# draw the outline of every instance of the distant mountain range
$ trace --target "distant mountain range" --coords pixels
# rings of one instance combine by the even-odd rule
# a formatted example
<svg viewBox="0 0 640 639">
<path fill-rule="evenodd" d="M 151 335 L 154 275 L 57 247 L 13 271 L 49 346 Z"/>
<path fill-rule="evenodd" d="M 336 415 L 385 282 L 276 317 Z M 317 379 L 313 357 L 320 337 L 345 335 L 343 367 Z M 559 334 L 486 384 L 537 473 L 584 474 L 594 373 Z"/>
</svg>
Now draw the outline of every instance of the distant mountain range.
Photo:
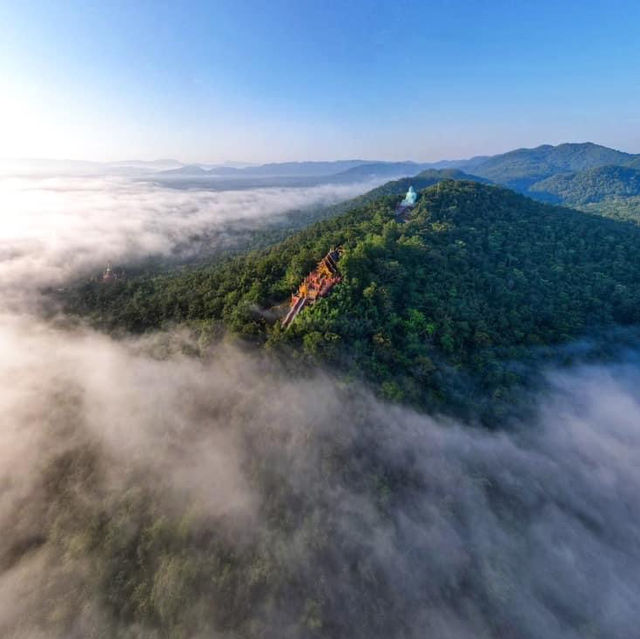
<svg viewBox="0 0 640 639">
<path fill-rule="evenodd" d="M 612 217 L 640 222 L 640 154 L 631 154 L 589 142 L 522 148 L 492 156 L 478 156 L 468 159 L 422 163 L 410 161 L 395 162 L 354 159 L 346 160 L 289 162 L 254 165 L 229 162 L 221 165 L 205 164 L 183 164 L 173 159 L 149 161 L 126 161 L 105 163 L 58 160 L 32 160 L 0 161 L 0 171 L 13 171 L 19 174 L 34 171 L 44 174 L 101 174 L 126 175 L 154 180 L 161 184 L 178 188 L 214 188 L 220 190 L 243 188 L 311 186 L 330 183 L 341 184 L 413 177 L 417 188 L 424 188 L 435 175 L 428 176 L 424 171 L 461 171 L 462 178 L 453 173 L 449 174 L 450 179 L 467 179 L 504 186 L 538 200 L 565 205 Z"/>
<path fill-rule="evenodd" d="M 208 167 L 204 165 L 192 164 L 160 172 L 158 177 L 186 177 L 267 178 L 321 178 L 325 181 L 353 182 L 376 177 L 384 177 L 416 174 L 429 165 L 412 162 L 372 162 L 361 160 L 347 160 L 345 161 L 315 162 L 298 162 L 276 163 L 241 168 L 227 167 Z"/>
<path fill-rule="evenodd" d="M 79 160 L 53 159 L 0 159 L 0 171 L 6 174 L 75 175 L 131 175 L 156 173 L 160 171 L 176 169 L 183 166 L 177 159 L 161 159 L 149 161 L 131 160 L 108 162 L 99 162 Z"/>
<path fill-rule="evenodd" d="M 577 195 L 578 191 L 589 191 L 589 202 L 603 201 L 610 197 L 628 197 L 637 195 L 634 170 L 640 171 L 640 154 L 634 155 L 588 142 L 562 144 L 557 146 L 545 145 L 530 149 L 519 149 L 493 156 L 479 156 L 464 160 L 447 160 L 431 163 L 350 160 L 330 162 L 299 162 L 275 163 L 241 168 L 188 165 L 163 171 L 157 174 L 160 179 L 187 178 L 291 178 L 340 183 L 400 177 L 413 177 L 425 170 L 455 169 L 492 183 L 499 184 L 538 199 L 573 205 L 586 203 L 585 194 Z M 624 167 L 627 171 L 615 171 L 613 167 Z"/>
<path fill-rule="evenodd" d="M 157 173 L 156 177 L 162 180 L 167 179 L 205 178 L 209 179 L 234 178 L 245 180 L 268 179 L 288 180 L 288 184 L 294 185 L 296 178 L 303 181 L 299 184 L 322 183 L 350 183 L 376 179 L 383 179 L 415 176 L 426 170 L 456 170 L 456 167 L 485 161 L 485 156 L 470 160 L 444 161 L 433 163 L 421 163 L 410 161 L 397 162 L 352 160 L 329 162 L 304 162 L 276 163 L 242 168 L 220 167 L 209 167 L 197 164 L 186 165 Z M 483 178 L 481 181 L 491 182 Z"/>
<path fill-rule="evenodd" d="M 188 165 L 162 173 L 166 175 L 198 175 L 236 177 L 320 177 L 345 180 L 399 175 L 408 176 L 415 175 L 426 169 L 458 169 L 519 191 L 525 190 L 537 182 L 562 172 L 577 172 L 610 165 L 640 168 L 640 154 L 634 155 L 588 142 L 562 144 L 557 146 L 545 145 L 530 149 L 519 149 L 493 156 L 478 156 L 464 160 L 448 160 L 426 163 L 407 161 L 400 162 L 353 160 L 326 162 L 297 162 L 275 163 L 241 168 Z"/>
</svg>

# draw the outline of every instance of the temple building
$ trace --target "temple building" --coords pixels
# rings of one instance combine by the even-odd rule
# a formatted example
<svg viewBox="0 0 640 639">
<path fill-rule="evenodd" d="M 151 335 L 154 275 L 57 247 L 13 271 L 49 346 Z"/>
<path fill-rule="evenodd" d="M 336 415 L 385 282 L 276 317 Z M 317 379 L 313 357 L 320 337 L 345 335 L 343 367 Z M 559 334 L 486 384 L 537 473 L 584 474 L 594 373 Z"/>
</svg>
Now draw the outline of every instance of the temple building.
<svg viewBox="0 0 640 639">
<path fill-rule="evenodd" d="M 102 277 L 102 283 L 108 283 L 113 282 L 117 280 L 122 280 L 124 277 L 124 269 L 118 269 L 115 272 L 110 263 L 108 263 L 106 268 L 103 272 Z"/>
<path fill-rule="evenodd" d="M 282 325 L 287 328 L 305 307 L 313 304 L 320 298 L 327 296 L 335 285 L 341 282 L 341 276 L 337 267 L 337 263 L 341 256 L 342 248 L 331 249 L 312 272 L 301 283 L 296 293 L 292 295 L 288 313 L 282 321 Z"/>
<path fill-rule="evenodd" d="M 103 273 L 102 280 L 104 282 L 108 282 L 112 281 L 116 278 L 115 274 L 114 274 L 110 264 L 108 264 L 107 267 Z"/>
</svg>

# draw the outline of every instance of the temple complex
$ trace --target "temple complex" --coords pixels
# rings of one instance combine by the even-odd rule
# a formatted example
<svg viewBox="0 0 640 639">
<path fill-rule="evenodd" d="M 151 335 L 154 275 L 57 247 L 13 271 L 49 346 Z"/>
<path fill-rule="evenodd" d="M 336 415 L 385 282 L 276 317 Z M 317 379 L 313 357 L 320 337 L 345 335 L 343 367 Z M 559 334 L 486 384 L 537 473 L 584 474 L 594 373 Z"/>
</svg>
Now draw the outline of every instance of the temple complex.
<svg viewBox="0 0 640 639">
<path fill-rule="evenodd" d="M 332 249 L 327 254 L 318 264 L 316 268 L 306 277 L 300 285 L 296 293 L 292 295 L 289 311 L 283 320 L 282 325 L 286 328 L 291 324 L 303 308 L 314 303 L 318 298 L 325 297 L 337 283 L 341 282 L 341 277 L 337 267 L 337 262 L 340 258 L 341 253 L 341 249 Z"/>
<path fill-rule="evenodd" d="M 103 273 L 102 280 L 104 282 L 110 282 L 115 280 L 116 276 L 111 267 L 110 263 L 109 262 L 106 268 Z"/>
<path fill-rule="evenodd" d="M 123 269 L 119 269 L 115 270 L 112 268 L 111 263 L 108 263 L 106 268 L 103 272 L 101 279 L 102 283 L 110 283 L 115 281 L 124 279 L 125 273 Z"/>
</svg>

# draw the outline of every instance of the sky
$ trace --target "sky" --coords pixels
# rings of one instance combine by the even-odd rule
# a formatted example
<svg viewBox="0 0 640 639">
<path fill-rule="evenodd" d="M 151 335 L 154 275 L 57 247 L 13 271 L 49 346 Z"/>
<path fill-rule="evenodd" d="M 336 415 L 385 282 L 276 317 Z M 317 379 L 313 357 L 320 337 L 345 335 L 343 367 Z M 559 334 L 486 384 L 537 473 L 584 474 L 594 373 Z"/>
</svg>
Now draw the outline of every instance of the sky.
<svg viewBox="0 0 640 639">
<path fill-rule="evenodd" d="M 350 158 L 431 161 L 494 153 L 546 143 L 590 141 L 640 153 L 640 4 L 636 0 L 580 1 L 437 0 L 378 2 L 359 0 L 233 0 L 166 2 L 155 0 L 21 0 L 0 0 L 0 156 L 100 160 L 174 158 L 188 162 L 321 160 Z"/>
</svg>

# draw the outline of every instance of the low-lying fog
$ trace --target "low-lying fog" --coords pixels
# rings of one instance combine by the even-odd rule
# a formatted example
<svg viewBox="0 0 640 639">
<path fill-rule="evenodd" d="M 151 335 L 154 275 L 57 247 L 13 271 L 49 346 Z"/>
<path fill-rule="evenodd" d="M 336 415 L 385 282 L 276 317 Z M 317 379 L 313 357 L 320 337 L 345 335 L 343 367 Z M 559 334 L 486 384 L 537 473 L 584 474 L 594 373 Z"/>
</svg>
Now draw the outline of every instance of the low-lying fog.
<svg viewBox="0 0 640 639">
<path fill-rule="evenodd" d="M 355 196 L 371 188 L 374 184 L 326 185 L 304 188 L 266 188 L 233 191 L 179 190 L 121 177 L 105 176 L 73 177 L 23 176 L 0 176 L 0 204 L 3 216 L 0 231 L 0 294 L 5 305 L 10 293 L 23 293 L 45 285 L 60 285 L 79 274 L 84 275 L 104 268 L 109 260 L 117 266 L 151 255 L 170 257 L 180 250 L 187 254 L 196 237 L 209 236 L 219 243 L 226 242 L 225 230 L 258 230 L 286 212 L 329 205 Z"/>
<path fill-rule="evenodd" d="M 182 580 L 177 556 L 196 571 L 208 559 L 167 545 L 166 555 L 147 561 L 138 557 L 139 571 L 150 570 L 148 600 L 161 624 L 169 628 L 184 617 L 184 637 L 630 638 L 636 635 L 640 600 L 640 358 L 629 352 L 616 364 L 547 372 L 551 390 L 537 397 L 537 417 L 506 432 L 489 433 L 476 426 L 425 415 L 375 400 L 366 389 L 345 389 L 319 371 L 304 382 L 287 378 L 263 358 L 220 347 L 202 361 L 180 356 L 181 333 L 116 342 L 89 329 L 64 330 L 47 324 L 32 313 L 40 286 L 62 285 L 72 277 L 154 253 L 166 255 L 192 234 L 239 221 L 256 226 L 285 209 L 329 203 L 358 194 L 364 186 L 262 189 L 238 192 L 176 191 L 120 178 L 0 178 L 0 635 L 4 637 L 159 637 L 132 617 L 116 615 L 112 589 L 124 575 L 106 576 L 98 550 L 88 539 L 99 530 L 128 530 L 136 527 L 137 515 L 122 506 L 132 502 L 145 504 L 159 523 L 182 517 L 186 511 L 197 529 L 221 538 L 220 544 L 237 560 L 244 552 L 269 557 L 280 581 L 261 564 L 226 588 L 250 591 L 259 603 L 246 609 L 245 620 L 227 628 L 217 628 L 229 600 L 243 609 L 229 590 L 213 590 L 210 581 Z M 268 476 L 280 487 L 278 512 L 289 523 L 274 521 Z M 190 583 L 195 590 L 174 592 L 172 583 Z M 139 491 L 154 500 L 134 502 Z"/>
</svg>

